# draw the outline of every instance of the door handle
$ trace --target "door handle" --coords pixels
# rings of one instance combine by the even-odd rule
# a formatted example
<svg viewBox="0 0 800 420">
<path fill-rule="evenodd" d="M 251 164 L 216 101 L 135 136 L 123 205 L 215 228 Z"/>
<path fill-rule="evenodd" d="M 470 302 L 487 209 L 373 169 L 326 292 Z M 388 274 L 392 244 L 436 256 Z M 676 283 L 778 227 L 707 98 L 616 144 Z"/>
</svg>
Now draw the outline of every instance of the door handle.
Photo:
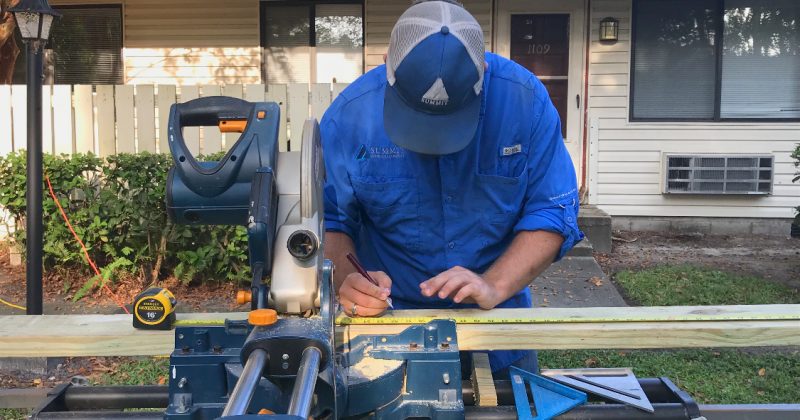
<svg viewBox="0 0 800 420">
<path fill-rule="evenodd" d="M 579 93 L 577 96 L 576 94 L 576 105 L 579 110 L 581 106 L 581 97 Z"/>
</svg>

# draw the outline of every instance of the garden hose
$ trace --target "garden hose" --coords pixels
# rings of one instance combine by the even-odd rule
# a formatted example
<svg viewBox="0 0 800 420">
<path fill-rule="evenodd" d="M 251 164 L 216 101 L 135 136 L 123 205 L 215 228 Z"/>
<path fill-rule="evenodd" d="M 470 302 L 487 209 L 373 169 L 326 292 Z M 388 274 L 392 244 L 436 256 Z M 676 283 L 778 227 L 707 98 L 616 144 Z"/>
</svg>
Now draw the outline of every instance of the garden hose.
<svg viewBox="0 0 800 420">
<path fill-rule="evenodd" d="M 25 311 L 26 309 L 25 307 L 14 304 L 7 301 L 1 298 L 0 299 L 0 303 L 1 303 L 10 307 L 21 310 Z"/>
</svg>

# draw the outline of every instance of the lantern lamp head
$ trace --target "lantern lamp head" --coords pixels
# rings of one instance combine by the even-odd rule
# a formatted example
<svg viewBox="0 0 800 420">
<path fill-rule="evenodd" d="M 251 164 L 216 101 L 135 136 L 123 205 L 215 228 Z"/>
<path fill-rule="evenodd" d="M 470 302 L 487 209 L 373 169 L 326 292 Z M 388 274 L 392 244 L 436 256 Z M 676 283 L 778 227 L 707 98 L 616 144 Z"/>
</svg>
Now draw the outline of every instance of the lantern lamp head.
<svg viewBox="0 0 800 420">
<path fill-rule="evenodd" d="M 599 34 L 599 40 L 602 42 L 614 42 L 618 41 L 619 31 L 619 21 L 616 19 L 611 17 L 607 17 L 602 19 L 600 23 Z"/>
<path fill-rule="evenodd" d="M 60 13 L 50 7 L 47 0 L 21 0 L 16 6 L 9 9 L 13 14 L 20 31 L 21 36 L 24 41 L 46 41 L 49 37 L 51 25 L 55 17 L 61 17 Z"/>
</svg>

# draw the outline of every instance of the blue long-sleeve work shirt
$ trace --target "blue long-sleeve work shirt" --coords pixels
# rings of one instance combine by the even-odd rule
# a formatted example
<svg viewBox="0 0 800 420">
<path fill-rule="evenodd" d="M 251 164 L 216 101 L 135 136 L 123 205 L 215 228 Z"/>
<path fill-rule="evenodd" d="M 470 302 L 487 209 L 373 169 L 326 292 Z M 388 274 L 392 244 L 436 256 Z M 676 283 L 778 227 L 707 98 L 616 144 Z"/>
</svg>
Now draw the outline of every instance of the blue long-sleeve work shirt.
<svg viewBox="0 0 800 420">
<path fill-rule="evenodd" d="M 487 52 L 480 125 L 472 142 L 463 151 L 443 156 L 421 155 L 394 145 L 384 132 L 383 123 L 384 92 L 387 85 L 384 65 L 372 70 L 348 86 L 329 107 L 320 124 L 327 177 L 324 193 L 326 230 L 342 232 L 353 238 L 359 259 L 368 270 L 386 272 L 393 281 L 391 294 L 395 308 L 449 308 L 473 306 L 421 295 L 418 284 L 455 266 L 461 266 L 482 274 L 506 250 L 517 232 L 543 230 L 561 234 L 564 241 L 557 258 L 561 258 L 583 236 L 577 226 L 578 192 L 574 167 L 563 141 L 559 116 L 541 82 L 527 70 L 511 61 Z M 492 352 L 489 357 L 494 370 L 504 368 L 522 355 L 518 352 Z M 499 307 L 531 307 L 530 291 L 525 288 Z"/>
</svg>

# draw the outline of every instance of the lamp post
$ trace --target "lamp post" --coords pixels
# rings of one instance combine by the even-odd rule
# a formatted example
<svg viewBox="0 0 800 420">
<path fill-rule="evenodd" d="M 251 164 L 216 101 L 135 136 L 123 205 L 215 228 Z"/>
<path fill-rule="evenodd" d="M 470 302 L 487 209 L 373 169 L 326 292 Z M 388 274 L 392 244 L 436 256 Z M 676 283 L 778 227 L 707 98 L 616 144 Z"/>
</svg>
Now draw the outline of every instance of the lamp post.
<svg viewBox="0 0 800 420">
<path fill-rule="evenodd" d="M 46 0 L 23 0 L 9 10 L 14 16 L 22 38 L 27 47 L 27 180 L 26 207 L 26 311 L 28 315 L 39 315 L 43 314 L 42 295 L 42 283 L 43 269 L 42 265 L 43 239 L 42 202 L 43 197 L 42 136 L 42 48 L 49 38 L 50 28 L 54 18 L 61 15 L 52 9 Z"/>
</svg>

